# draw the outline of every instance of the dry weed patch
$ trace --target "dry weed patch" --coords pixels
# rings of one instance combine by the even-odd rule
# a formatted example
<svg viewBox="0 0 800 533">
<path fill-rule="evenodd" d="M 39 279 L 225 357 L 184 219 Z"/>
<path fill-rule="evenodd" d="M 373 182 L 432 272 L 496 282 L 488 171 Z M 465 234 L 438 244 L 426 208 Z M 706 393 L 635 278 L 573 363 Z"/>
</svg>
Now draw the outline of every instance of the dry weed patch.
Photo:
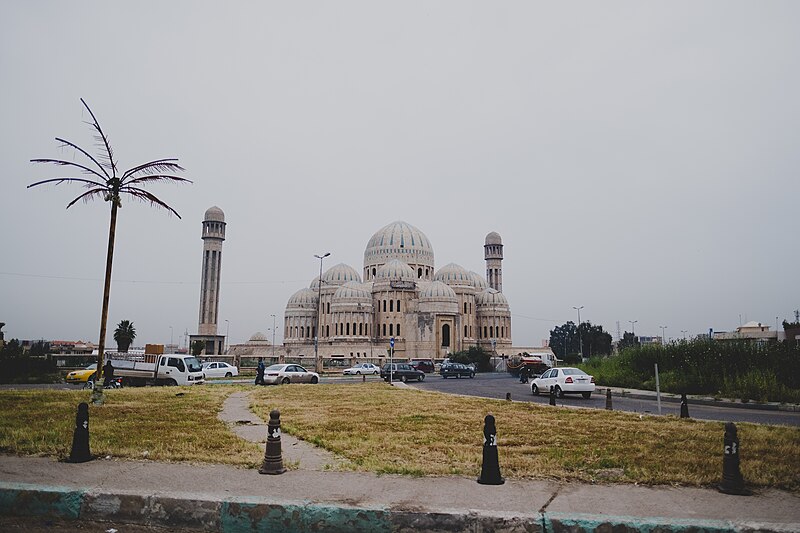
<svg viewBox="0 0 800 533">
<path fill-rule="evenodd" d="M 282 430 L 348 458 L 357 470 L 418 475 L 457 475 L 476 476 L 480 473 L 483 418 L 489 411 L 496 417 L 502 474 L 507 477 L 591 481 L 610 479 L 622 482 L 706 486 L 720 482 L 724 424 L 596 410 L 580 410 L 476 398 L 466 398 L 371 383 L 360 385 L 261 387 L 252 395 L 254 411 L 265 420 L 273 407 L 281 411 Z M 750 484 L 800 491 L 800 428 L 738 424 L 743 475 Z"/>
<path fill-rule="evenodd" d="M 264 453 L 261 447 L 238 438 L 216 417 L 226 396 L 233 391 L 228 387 L 131 388 L 107 391 L 105 405 L 98 407 L 90 405 L 90 444 L 92 455 L 167 461 L 189 461 L 223 463 L 248 466 L 259 466 Z M 89 400 L 89 391 L 1 391 L 0 396 L 0 451 L 7 453 L 64 457 L 69 455 L 78 403 Z"/>
</svg>

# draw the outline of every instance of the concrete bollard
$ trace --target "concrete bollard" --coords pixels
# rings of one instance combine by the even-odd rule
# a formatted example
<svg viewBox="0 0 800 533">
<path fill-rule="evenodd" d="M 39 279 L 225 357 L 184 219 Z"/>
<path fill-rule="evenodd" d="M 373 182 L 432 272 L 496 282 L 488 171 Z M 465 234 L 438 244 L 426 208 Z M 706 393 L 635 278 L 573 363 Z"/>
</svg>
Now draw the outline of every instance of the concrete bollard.
<svg viewBox="0 0 800 533">
<path fill-rule="evenodd" d="M 80 463 L 89 461 L 93 459 L 90 453 L 89 442 L 89 423 L 88 404 L 82 401 L 78 406 L 72 445 L 71 452 L 67 462 L 74 463 Z"/>
<path fill-rule="evenodd" d="M 751 493 L 744 486 L 744 481 L 740 469 L 739 450 L 740 452 L 739 442 L 736 425 L 731 422 L 725 423 L 723 467 L 722 481 L 718 488 L 720 492 L 727 494 L 740 495 L 750 495 Z"/>
<path fill-rule="evenodd" d="M 680 418 L 690 418 L 688 408 L 688 401 L 686 393 L 681 393 L 680 414 Z"/>
<path fill-rule="evenodd" d="M 364 375 L 366 374 L 362 375 L 362 382 L 366 382 L 366 375 Z"/>
<path fill-rule="evenodd" d="M 484 436 L 481 473 L 477 481 L 479 484 L 492 485 L 500 485 L 504 484 L 504 478 L 501 477 L 497 444 L 495 420 L 494 416 L 490 413 L 485 417 L 483 432 Z"/>
<path fill-rule="evenodd" d="M 280 414 L 278 410 L 272 410 L 270 413 L 270 419 L 268 423 L 268 432 L 264 460 L 259 471 L 260 474 L 270 474 L 274 475 L 286 472 L 282 460 L 281 440 L 280 419 Z"/>
<path fill-rule="evenodd" d="M 611 390 L 609 387 L 606 391 L 606 400 L 605 409 L 608 410 L 613 410 L 612 401 L 612 395 Z"/>
<path fill-rule="evenodd" d="M 551 386 L 549 392 L 549 405 L 554 406 L 556 406 L 556 400 L 555 391 L 554 387 Z"/>
<path fill-rule="evenodd" d="M 507 401 L 511 401 L 512 399 L 512 394 L 509 392 L 507 392 L 506 395 L 506 399 Z"/>
</svg>

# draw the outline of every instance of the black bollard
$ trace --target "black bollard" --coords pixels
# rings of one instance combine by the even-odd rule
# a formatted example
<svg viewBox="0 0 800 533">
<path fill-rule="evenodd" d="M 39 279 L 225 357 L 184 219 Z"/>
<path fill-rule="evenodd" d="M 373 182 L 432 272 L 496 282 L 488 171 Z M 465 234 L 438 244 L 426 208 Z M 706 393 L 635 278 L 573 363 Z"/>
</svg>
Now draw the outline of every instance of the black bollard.
<svg viewBox="0 0 800 533">
<path fill-rule="evenodd" d="M 278 410 L 272 410 L 270 413 L 270 419 L 268 423 L 268 432 L 264 460 L 258 473 L 275 475 L 286 472 L 282 460 L 280 420 L 280 414 Z"/>
<path fill-rule="evenodd" d="M 74 432 L 71 452 L 67 462 L 74 463 L 80 463 L 92 460 L 89 445 L 89 423 L 88 404 L 82 401 L 78 406 Z"/>
<path fill-rule="evenodd" d="M 489 414 L 485 417 L 483 430 L 484 438 L 481 473 L 477 481 L 479 484 L 492 485 L 500 485 L 504 484 L 504 478 L 501 477 L 497 444 L 495 420 L 493 414 Z"/>
<path fill-rule="evenodd" d="M 720 492 L 727 494 L 740 495 L 747 495 L 752 494 L 744 486 L 744 481 L 740 469 L 739 450 L 740 452 L 739 442 L 736 425 L 732 421 L 725 424 L 724 444 L 723 467 L 722 481 L 718 488 Z"/>
<path fill-rule="evenodd" d="M 690 418 L 688 410 L 688 402 L 686 393 L 681 393 L 680 414 L 680 418 Z"/>
<path fill-rule="evenodd" d="M 608 410 L 613 410 L 611 389 L 609 387 L 606 392 L 606 402 L 605 409 Z"/>
<path fill-rule="evenodd" d="M 556 400 L 555 391 L 554 387 L 551 386 L 549 392 L 549 405 L 554 406 L 556 406 Z"/>
<path fill-rule="evenodd" d="M 511 401 L 512 400 L 512 396 L 510 392 L 507 392 L 506 395 L 506 399 L 507 401 Z"/>
</svg>

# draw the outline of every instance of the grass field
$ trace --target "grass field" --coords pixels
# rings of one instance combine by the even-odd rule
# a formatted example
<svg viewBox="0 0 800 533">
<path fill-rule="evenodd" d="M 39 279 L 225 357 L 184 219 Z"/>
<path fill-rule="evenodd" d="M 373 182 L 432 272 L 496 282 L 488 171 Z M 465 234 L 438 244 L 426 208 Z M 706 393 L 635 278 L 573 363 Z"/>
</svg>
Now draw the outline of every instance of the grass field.
<svg viewBox="0 0 800 533">
<path fill-rule="evenodd" d="M 253 467 L 261 464 L 263 447 L 236 438 L 216 416 L 226 395 L 236 390 L 252 390 L 252 408 L 264 421 L 273 407 L 281 410 L 282 430 L 348 458 L 351 468 L 362 471 L 411 475 L 479 475 L 485 414 L 496 416 L 501 470 L 504 477 L 584 481 L 703 486 L 720 482 L 724 424 L 608 411 L 558 408 L 533 404 L 451 396 L 438 393 L 396 388 L 378 382 L 354 385 L 298 385 L 273 387 L 225 386 L 110 390 L 105 406 L 90 408 L 91 453 L 138 459 L 218 462 Z M 65 456 L 69 453 L 77 403 L 88 398 L 87 392 L 37 391 L 0 391 L 0 451 L 8 453 Z M 739 424 L 742 472 L 749 485 L 800 491 L 800 428 Z"/>
</svg>

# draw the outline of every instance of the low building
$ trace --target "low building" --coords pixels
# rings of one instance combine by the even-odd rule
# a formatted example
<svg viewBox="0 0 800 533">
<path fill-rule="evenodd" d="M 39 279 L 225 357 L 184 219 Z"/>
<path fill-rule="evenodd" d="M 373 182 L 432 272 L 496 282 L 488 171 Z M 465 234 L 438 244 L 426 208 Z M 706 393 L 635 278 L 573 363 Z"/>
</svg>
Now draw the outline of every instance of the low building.
<svg viewBox="0 0 800 533">
<path fill-rule="evenodd" d="M 765 342 L 771 340 L 778 340 L 778 331 L 770 331 L 770 326 L 756 321 L 752 321 L 738 327 L 732 332 L 713 332 L 713 340 L 718 341 L 727 341 L 744 340 Z"/>
</svg>

